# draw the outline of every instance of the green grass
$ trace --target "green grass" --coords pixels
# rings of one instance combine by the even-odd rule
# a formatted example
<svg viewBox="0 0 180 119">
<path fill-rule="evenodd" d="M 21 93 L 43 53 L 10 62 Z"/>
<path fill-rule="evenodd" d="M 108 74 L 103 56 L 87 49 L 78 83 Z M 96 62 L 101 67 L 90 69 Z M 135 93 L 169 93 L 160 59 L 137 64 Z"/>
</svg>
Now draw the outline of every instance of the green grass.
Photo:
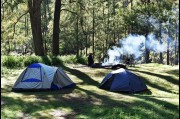
<svg viewBox="0 0 180 119">
<path fill-rule="evenodd" d="M 155 64 L 151 64 L 146 64 L 138 65 L 135 67 L 129 67 L 129 71 L 130 70 L 139 76 L 144 79 L 145 82 L 148 87 L 149 91 L 144 92 L 136 94 L 126 94 L 111 92 L 104 90 L 98 88 L 101 82 L 105 75 L 112 71 L 111 69 L 96 69 L 85 67 L 78 68 L 74 68 L 73 65 L 66 65 L 62 67 L 68 75 L 77 85 L 75 88 L 70 89 L 66 89 L 58 91 L 29 92 L 17 93 L 11 92 L 11 88 L 19 75 L 24 69 L 9 69 L 2 67 L 1 71 L 4 71 L 1 75 L 1 118 L 6 119 L 28 118 L 31 119 L 55 119 L 60 118 L 71 119 L 75 118 L 76 119 L 147 119 L 179 119 L 179 66 L 171 66 Z"/>
</svg>

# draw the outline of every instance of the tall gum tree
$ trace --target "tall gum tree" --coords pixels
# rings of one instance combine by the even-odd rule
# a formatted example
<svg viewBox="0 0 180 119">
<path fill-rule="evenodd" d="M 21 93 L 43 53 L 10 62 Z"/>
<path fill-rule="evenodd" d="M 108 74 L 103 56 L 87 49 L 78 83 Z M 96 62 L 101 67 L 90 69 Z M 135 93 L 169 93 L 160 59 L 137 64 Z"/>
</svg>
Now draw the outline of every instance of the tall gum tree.
<svg viewBox="0 0 180 119">
<path fill-rule="evenodd" d="M 42 37 L 41 22 L 41 6 L 40 8 L 42 0 L 28 0 L 28 7 L 30 16 L 31 26 L 33 38 L 34 47 L 35 55 L 42 56 L 44 56 L 44 51 Z"/>
<path fill-rule="evenodd" d="M 59 37 L 60 29 L 59 25 L 60 23 L 60 19 L 61 5 L 61 0 L 56 0 L 55 3 L 54 19 L 53 30 L 53 35 L 52 50 L 52 54 L 56 56 L 59 55 Z"/>
</svg>

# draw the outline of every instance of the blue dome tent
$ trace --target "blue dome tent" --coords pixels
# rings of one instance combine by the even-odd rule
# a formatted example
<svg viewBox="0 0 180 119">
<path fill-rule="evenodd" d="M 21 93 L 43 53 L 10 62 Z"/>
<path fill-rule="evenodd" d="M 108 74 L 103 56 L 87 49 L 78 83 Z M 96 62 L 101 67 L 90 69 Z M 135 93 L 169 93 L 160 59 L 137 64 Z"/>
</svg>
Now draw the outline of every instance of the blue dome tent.
<svg viewBox="0 0 180 119">
<path fill-rule="evenodd" d="M 67 87 L 71 87 L 75 86 L 75 84 L 67 75 L 63 70 L 62 68 L 58 67 L 49 66 L 41 63 L 34 63 L 30 65 L 29 65 L 21 74 L 15 83 L 12 89 L 12 91 L 16 91 L 31 90 L 36 90 L 53 89 L 61 89 Z"/>
<path fill-rule="evenodd" d="M 101 84 L 99 88 L 108 90 L 113 91 L 128 92 L 132 93 L 142 91 L 147 89 L 147 87 L 141 78 L 136 75 L 133 73 L 129 71 L 122 68 L 119 69 L 114 71 L 113 71 L 106 76 L 101 83 Z"/>
</svg>

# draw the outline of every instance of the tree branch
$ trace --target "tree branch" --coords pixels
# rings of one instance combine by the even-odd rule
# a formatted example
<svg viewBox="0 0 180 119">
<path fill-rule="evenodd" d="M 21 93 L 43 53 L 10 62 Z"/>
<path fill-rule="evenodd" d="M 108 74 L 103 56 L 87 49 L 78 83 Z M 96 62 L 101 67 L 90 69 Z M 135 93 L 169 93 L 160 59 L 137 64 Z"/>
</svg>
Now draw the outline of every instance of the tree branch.
<svg viewBox="0 0 180 119">
<path fill-rule="evenodd" d="M 15 33 L 15 29 L 16 25 L 22 17 L 28 13 L 29 11 L 28 9 L 26 12 L 21 15 L 17 18 L 16 22 L 14 22 L 13 28 L 14 26 L 13 38 L 14 38 Z"/>
<path fill-rule="evenodd" d="M 4 4 L 9 2 L 6 1 L 8 0 L 5 0 L 2 4 L 1 2 L 1 6 L 2 8 Z"/>
<path fill-rule="evenodd" d="M 71 11 L 67 9 L 61 9 L 61 11 L 64 11 L 62 10 L 67 11 L 76 15 L 79 15 L 75 12 Z"/>
</svg>

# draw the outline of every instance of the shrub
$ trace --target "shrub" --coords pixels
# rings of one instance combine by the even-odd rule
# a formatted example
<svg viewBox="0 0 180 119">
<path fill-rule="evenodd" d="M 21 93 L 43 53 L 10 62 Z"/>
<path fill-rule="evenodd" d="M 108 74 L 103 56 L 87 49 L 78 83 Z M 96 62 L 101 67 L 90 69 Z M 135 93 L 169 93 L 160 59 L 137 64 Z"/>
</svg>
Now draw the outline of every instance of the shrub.
<svg viewBox="0 0 180 119">
<path fill-rule="evenodd" d="M 58 65 L 56 66 L 60 65 L 63 65 L 63 63 L 60 57 L 61 56 L 52 56 L 52 65 Z"/>
<path fill-rule="evenodd" d="M 28 66 L 33 63 L 43 63 L 47 65 L 53 65 L 57 66 L 61 65 L 61 66 L 66 63 L 67 64 L 76 64 L 78 63 L 83 64 L 87 64 L 87 58 L 85 56 L 77 57 L 76 56 L 76 55 L 57 56 L 53 56 L 49 55 L 50 56 L 42 56 L 44 57 L 38 56 L 2 56 L 1 66 L 4 66 L 8 68 L 24 67 Z"/>
<path fill-rule="evenodd" d="M 41 57 L 42 62 L 47 65 L 52 65 L 52 58 L 51 60 L 50 56 L 45 56 Z"/>
<path fill-rule="evenodd" d="M 42 62 L 42 59 L 38 56 L 26 56 L 24 60 L 24 66 L 27 66 L 33 63 L 38 63 Z"/>
<path fill-rule="evenodd" d="M 76 64 L 77 62 L 76 56 L 74 55 L 64 55 L 66 56 L 61 56 L 61 58 L 64 63 L 71 64 Z"/>
<path fill-rule="evenodd" d="M 19 60 L 23 60 L 19 57 L 15 56 L 3 56 L 2 59 L 2 66 L 5 66 L 9 68 L 21 67 L 22 65 L 22 61 Z"/>
<path fill-rule="evenodd" d="M 87 64 L 87 58 L 84 56 L 80 56 L 82 57 L 77 57 L 77 63 L 83 64 Z"/>
</svg>

